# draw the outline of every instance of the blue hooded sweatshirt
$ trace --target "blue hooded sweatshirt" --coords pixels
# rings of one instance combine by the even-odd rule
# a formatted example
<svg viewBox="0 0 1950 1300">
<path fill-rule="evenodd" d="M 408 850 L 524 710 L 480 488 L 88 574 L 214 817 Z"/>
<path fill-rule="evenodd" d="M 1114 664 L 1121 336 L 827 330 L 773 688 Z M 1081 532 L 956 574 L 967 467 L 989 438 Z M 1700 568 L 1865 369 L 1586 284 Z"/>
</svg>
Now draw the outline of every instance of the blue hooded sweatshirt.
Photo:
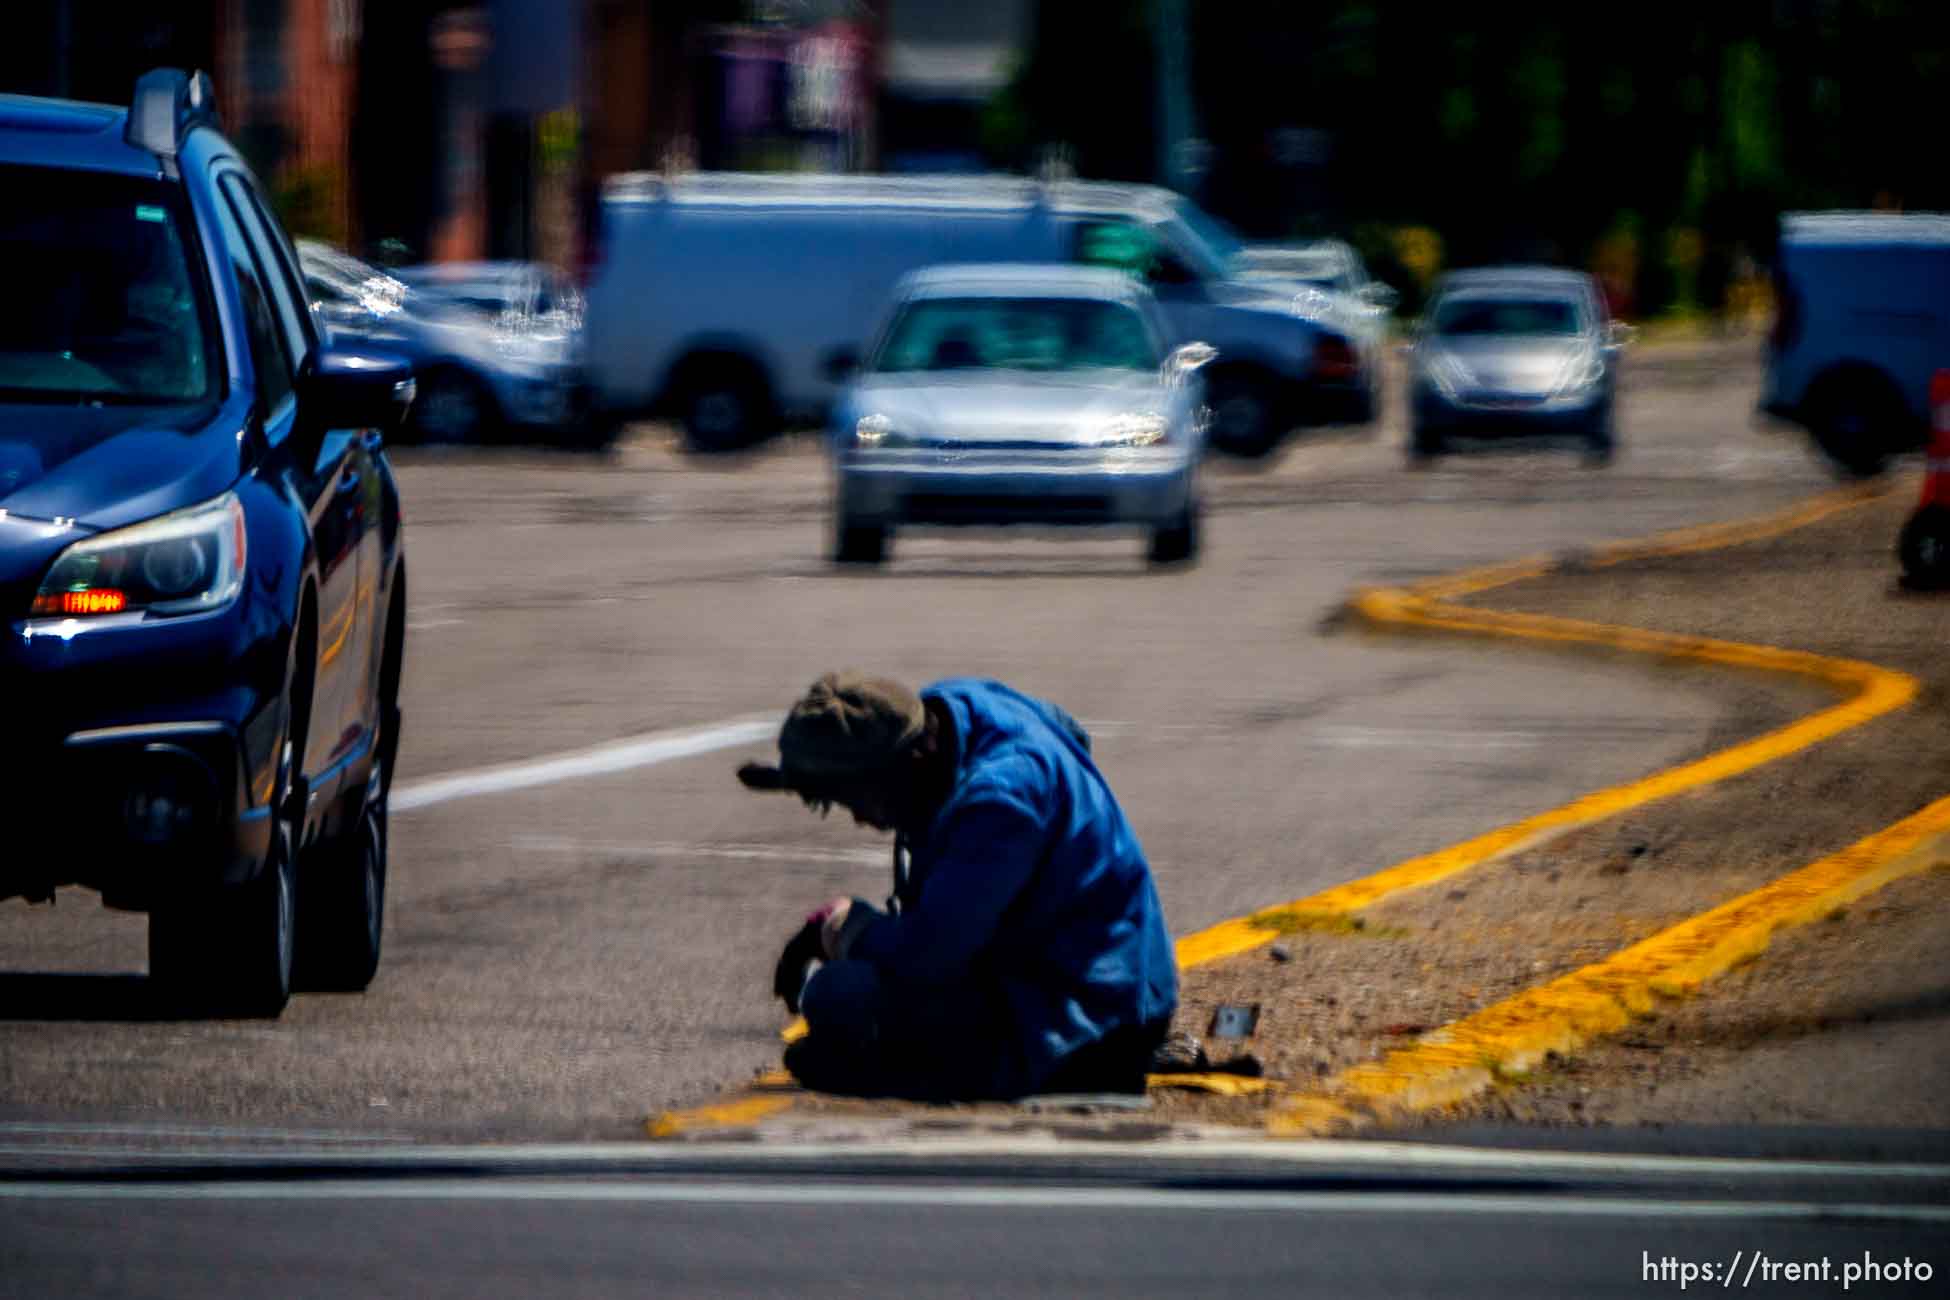
<svg viewBox="0 0 1950 1300">
<path fill-rule="evenodd" d="M 1132 829 L 1091 757 L 1088 736 L 1065 711 L 993 681 L 950 678 L 923 689 L 922 698 L 944 704 L 954 720 L 956 781 L 928 828 L 908 838 L 909 870 L 899 888 L 900 914 L 878 916 L 852 939 L 845 956 L 873 964 L 886 988 L 899 990 L 904 1000 L 927 1000 L 933 990 L 947 997 L 974 984 L 998 988 L 1018 1037 L 1019 1065 L 1033 1082 L 1045 1076 L 1058 1060 L 1114 1030 L 1168 1019 L 1178 1001 L 1174 950 L 1147 861 Z"/>
</svg>

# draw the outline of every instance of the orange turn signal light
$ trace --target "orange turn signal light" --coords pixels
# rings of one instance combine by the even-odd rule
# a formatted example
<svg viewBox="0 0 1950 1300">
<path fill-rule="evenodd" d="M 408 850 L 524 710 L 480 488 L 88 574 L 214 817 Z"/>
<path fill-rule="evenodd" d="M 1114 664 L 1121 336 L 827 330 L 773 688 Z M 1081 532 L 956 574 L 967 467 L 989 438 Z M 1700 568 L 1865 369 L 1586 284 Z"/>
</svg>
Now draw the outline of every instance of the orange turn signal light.
<svg viewBox="0 0 1950 1300">
<path fill-rule="evenodd" d="M 43 594 L 36 597 L 32 612 L 36 615 L 92 615 L 118 613 L 127 607 L 127 595 L 118 589 L 91 588 L 85 590 Z"/>
</svg>

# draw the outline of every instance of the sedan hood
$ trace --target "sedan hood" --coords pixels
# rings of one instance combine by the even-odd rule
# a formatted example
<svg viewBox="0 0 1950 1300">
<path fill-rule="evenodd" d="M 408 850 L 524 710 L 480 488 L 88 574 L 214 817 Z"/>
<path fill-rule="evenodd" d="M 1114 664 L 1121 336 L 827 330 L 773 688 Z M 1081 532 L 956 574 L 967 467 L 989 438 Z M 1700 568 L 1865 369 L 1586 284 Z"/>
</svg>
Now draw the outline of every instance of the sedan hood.
<svg viewBox="0 0 1950 1300">
<path fill-rule="evenodd" d="M 875 375 L 856 386 L 852 404 L 856 418 L 880 415 L 892 431 L 907 438 L 948 443 L 1078 446 L 1107 440 L 1107 425 L 1118 416 L 1164 414 L 1166 392 L 1155 372 L 1109 371 L 1047 375 L 1001 371 Z"/>
<path fill-rule="evenodd" d="M 245 414 L 242 402 L 158 408 L 0 404 L 0 507 L 10 519 L 34 522 L 69 520 L 87 530 L 117 528 L 212 498 L 235 481 L 242 469 Z M 0 542 L 10 550 L 20 538 L 10 531 Z"/>
<path fill-rule="evenodd" d="M 1508 393 L 1548 393 L 1554 390 L 1574 361 L 1592 351 L 1588 341 L 1577 338 L 1498 336 L 1463 336 L 1432 339 L 1425 344 L 1431 351 L 1430 361 L 1442 356 L 1460 368 L 1471 388 Z"/>
</svg>

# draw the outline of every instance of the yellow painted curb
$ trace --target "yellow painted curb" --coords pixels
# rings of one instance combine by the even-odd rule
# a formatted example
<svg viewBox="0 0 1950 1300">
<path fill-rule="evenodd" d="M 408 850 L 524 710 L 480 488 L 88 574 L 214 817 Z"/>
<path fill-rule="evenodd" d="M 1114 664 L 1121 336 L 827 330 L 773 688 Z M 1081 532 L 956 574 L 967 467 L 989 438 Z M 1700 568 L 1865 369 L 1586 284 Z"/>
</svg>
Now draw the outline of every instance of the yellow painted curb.
<svg viewBox="0 0 1950 1300">
<path fill-rule="evenodd" d="M 1255 1095 L 1284 1090 L 1285 1086 L 1280 1080 L 1216 1072 L 1155 1073 L 1147 1075 L 1147 1087 L 1152 1088 L 1174 1088 L 1232 1097 Z"/>
<path fill-rule="evenodd" d="M 1478 1011 L 1374 1062 L 1345 1070 L 1316 1094 L 1295 1099 L 1269 1117 L 1268 1132 L 1279 1137 L 1309 1135 L 1451 1104 L 1478 1092 L 1496 1078 L 1532 1070 L 1550 1052 L 1569 1053 L 1598 1035 L 1616 1031 L 1652 1008 L 1659 998 L 1682 996 L 1764 951 L 1778 931 L 1814 922 L 1897 879 L 1950 863 L 1950 798 L 1946 798 L 1842 850 L 1586 967 Z"/>
<path fill-rule="evenodd" d="M 793 1097 L 772 1095 L 744 1097 L 725 1102 L 683 1110 L 666 1111 L 646 1121 L 646 1132 L 650 1138 L 668 1138 L 696 1130 L 732 1127 L 752 1123 L 788 1108 L 793 1104 Z"/>
</svg>

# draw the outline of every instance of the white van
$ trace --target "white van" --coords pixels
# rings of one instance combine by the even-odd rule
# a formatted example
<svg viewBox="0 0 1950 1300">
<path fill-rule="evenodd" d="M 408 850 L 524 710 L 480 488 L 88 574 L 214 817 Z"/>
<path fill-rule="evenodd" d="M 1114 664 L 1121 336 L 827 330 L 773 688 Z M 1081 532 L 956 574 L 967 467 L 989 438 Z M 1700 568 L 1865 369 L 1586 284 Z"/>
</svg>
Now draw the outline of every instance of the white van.
<svg viewBox="0 0 1950 1300">
<path fill-rule="evenodd" d="M 1226 230 L 1177 194 L 1153 187 L 995 177 L 961 178 L 700 174 L 675 177 L 631 173 L 605 184 L 597 270 L 589 290 L 584 336 L 589 380 L 598 417 L 611 422 L 643 413 L 674 413 L 696 446 L 713 449 L 748 442 L 788 419 L 822 419 L 897 279 L 936 263 L 1079 263 L 1121 266 L 1145 277 L 1179 342 L 1201 341 L 1219 350 L 1207 373 L 1214 442 L 1247 453 L 1265 450 L 1296 420 L 1347 407 L 1371 416 L 1372 376 L 1318 291 L 1295 281 L 1232 271 L 1238 247 Z"/>
<path fill-rule="evenodd" d="M 1820 448 L 1841 468 L 1861 476 L 1880 472 L 1891 455 L 1921 447 L 1928 424 L 1928 388 L 1933 371 L 1950 365 L 1950 215 L 1834 212 L 1784 214 L 1775 269 L 1777 317 L 1768 345 L 1760 409 L 1808 428 Z"/>
</svg>

